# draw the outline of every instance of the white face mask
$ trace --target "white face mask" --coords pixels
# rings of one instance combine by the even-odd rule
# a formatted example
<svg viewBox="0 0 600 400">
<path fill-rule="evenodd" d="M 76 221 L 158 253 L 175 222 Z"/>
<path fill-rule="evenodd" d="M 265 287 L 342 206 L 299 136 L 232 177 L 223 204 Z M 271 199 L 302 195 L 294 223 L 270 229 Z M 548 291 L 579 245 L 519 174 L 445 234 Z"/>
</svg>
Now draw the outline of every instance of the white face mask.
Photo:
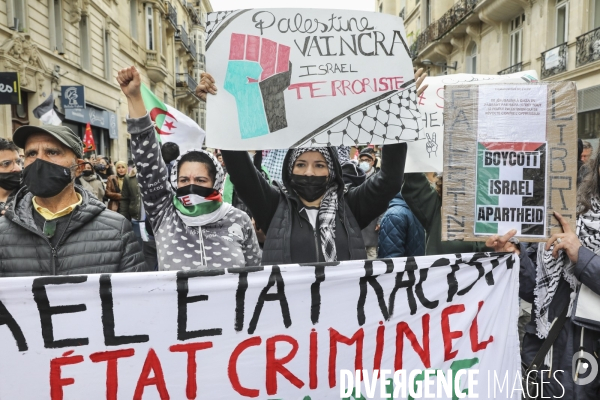
<svg viewBox="0 0 600 400">
<path fill-rule="evenodd" d="M 364 172 L 368 172 L 371 168 L 370 164 L 368 162 L 364 161 L 359 163 L 359 168 L 361 168 Z"/>
</svg>

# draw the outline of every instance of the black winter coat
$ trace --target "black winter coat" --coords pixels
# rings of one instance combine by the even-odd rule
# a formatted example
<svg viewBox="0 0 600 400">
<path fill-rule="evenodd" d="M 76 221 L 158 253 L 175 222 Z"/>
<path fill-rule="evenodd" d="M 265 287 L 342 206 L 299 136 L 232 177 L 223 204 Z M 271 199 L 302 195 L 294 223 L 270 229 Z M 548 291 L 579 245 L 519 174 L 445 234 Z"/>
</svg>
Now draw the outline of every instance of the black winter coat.
<svg viewBox="0 0 600 400">
<path fill-rule="evenodd" d="M 574 383 L 572 372 L 572 363 L 573 355 L 579 351 L 582 327 L 572 322 L 572 318 L 568 318 L 553 346 L 552 357 L 552 375 L 549 379 L 546 372 L 544 376 L 543 393 L 544 398 L 557 398 L 573 400 L 591 400 L 600 398 L 600 376 L 596 376 L 593 381 L 585 385 L 578 385 Z M 536 278 L 536 265 L 527 254 L 525 246 L 521 243 L 520 268 L 520 282 L 519 293 L 521 298 L 532 303 L 531 321 L 526 325 L 521 352 L 522 361 L 529 366 L 544 341 L 536 335 L 536 317 L 537 313 L 534 294 Z M 576 278 L 600 296 L 600 257 L 585 247 L 580 247 L 578 255 L 578 261 L 574 270 Z M 568 283 L 563 278 L 559 283 L 548 311 L 549 320 L 552 321 L 569 301 L 572 291 Z M 600 354 L 600 332 L 592 329 L 584 329 L 583 350 L 595 357 L 596 363 L 600 364 L 597 354 Z M 555 371 L 559 384 L 553 377 Z M 538 377 L 538 385 L 542 381 Z M 542 368 L 547 370 L 549 366 Z M 587 373 L 581 377 L 587 377 Z"/>
<path fill-rule="evenodd" d="M 134 236 L 130 222 L 118 213 L 107 210 L 104 204 L 94 198 L 82 188 L 75 186 L 75 190 L 82 196 L 82 204 L 75 207 L 71 214 L 66 230 L 54 249 L 49 241 L 38 228 L 33 217 L 32 194 L 25 188 L 20 190 L 4 217 L 0 217 L 0 277 L 85 274 L 146 271 L 147 267 L 142 253 Z"/>
<path fill-rule="evenodd" d="M 256 170 L 246 152 L 226 151 L 222 149 L 222 154 L 236 192 L 253 214 L 257 227 L 261 228 L 267 235 L 263 250 L 262 264 L 307 263 L 324 261 L 318 229 L 314 229 L 304 214 L 300 214 L 303 204 L 290 187 L 291 177 L 286 166 L 290 163 L 291 149 L 286 156 L 282 176 L 284 187 L 271 186 Z M 386 211 L 388 204 L 400 190 L 402 184 L 407 148 L 405 143 L 383 146 L 381 171 L 362 185 L 346 190 L 343 180 L 342 170 L 334 148 L 328 148 L 333 161 L 338 185 L 338 209 L 336 223 L 335 238 L 337 257 L 338 261 L 366 259 L 366 253 L 361 231 L 373 220 Z"/>
</svg>

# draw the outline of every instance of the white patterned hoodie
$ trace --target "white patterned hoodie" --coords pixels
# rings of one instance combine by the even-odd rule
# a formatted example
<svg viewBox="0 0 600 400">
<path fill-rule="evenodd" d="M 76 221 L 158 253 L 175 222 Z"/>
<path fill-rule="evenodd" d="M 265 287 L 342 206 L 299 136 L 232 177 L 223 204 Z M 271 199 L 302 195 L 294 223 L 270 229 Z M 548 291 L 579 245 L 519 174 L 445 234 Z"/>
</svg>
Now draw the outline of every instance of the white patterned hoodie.
<svg viewBox="0 0 600 400">
<path fill-rule="evenodd" d="M 138 119 L 127 119 L 128 131 L 131 135 L 131 146 L 145 210 L 155 235 L 160 270 L 188 270 L 193 269 L 256 266 L 261 264 L 261 252 L 251 220 L 247 214 L 232 206 L 221 220 L 200 227 L 187 226 L 179 215 L 173 202 L 175 192 L 169 180 L 176 182 L 176 177 L 170 179 L 167 167 L 162 158 L 153 123 L 148 115 Z M 178 174 L 176 165 L 173 169 L 173 174 Z M 215 160 L 217 169 L 222 168 Z"/>
</svg>

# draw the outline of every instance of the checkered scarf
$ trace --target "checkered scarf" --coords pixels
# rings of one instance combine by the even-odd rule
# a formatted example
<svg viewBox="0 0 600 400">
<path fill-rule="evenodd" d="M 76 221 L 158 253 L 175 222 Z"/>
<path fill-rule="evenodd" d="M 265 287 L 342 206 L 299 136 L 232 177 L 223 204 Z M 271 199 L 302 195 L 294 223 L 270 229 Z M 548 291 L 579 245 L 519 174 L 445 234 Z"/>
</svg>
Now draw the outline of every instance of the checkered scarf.
<svg viewBox="0 0 600 400">
<path fill-rule="evenodd" d="M 337 256 L 335 242 L 335 238 L 336 216 L 338 204 L 338 197 L 337 192 L 338 186 L 335 180 L 335 168 L 330 154 L 328 148 L 298 148 L 293 151 L 288 167 L 288 171 L 291 177 L 294 164 L 298 157 L 302 154 L 309 151 L 317 151 L 323 155 L 327 163 L 329 174 L 329 185 L 321 202 L 318 214 L 319 228 L 322 252 L 326 262 L 337 261 Z"/>
<path fill-rule="evenodd" d="M 574 275 L 575 264 L 570 261 L 565 252 L 560 252 L 558 259 L 552 257 L 553 244 L 549 251 L 545 251 L 545 246 L 541 243 L 538 249 L 538 264 L 536 280 L 536 285 L 534 293 L 535 297 L 535 304 L 538 311 L 536 322 L 538 338 L 546 338 L 550 329 L 551 323 L 548 317 L 548 310 L 556 291 L 561 278 L 564 278 L 570 285 L 571 289 L 576 290 L 580 283 Z M 578 217 L 576 227 L 576 233 L 580 240 L 583 246 L 589 249 L 596 254 L 600 256 L 600 203 L 598 199 L 592 199 L 592 208 Z M 572 294 L 568 314 L 570 317 L 572 309 L 574 296 Z"/>
<path fill-rule="evenodd" d="M 282 183 L 282 174 L 285 157 L 288 151 L 286 148 L 282 150 L 270 150 L 264 155 L 262 165 L 268 172 L 271 179 Z"/>
</svg>

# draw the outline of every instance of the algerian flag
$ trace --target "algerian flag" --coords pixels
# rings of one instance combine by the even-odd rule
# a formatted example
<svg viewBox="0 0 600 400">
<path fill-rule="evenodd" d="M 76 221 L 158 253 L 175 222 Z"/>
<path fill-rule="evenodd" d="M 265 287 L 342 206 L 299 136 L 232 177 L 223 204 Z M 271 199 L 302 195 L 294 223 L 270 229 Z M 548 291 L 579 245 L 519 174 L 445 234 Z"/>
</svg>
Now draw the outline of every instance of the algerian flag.
<svg viewBox="0 0 600 400">
<path fill-rule="evenodd" d="M 205 131 L 199 127 L 197 123 L 183 113 L 172 107 L 163 103 L 148 87 L 142 84 L 141 89 L 142 97 L 146 108 L 149 112 L 151 119 L 155 124 L 160 142 L 174 142 L 179 146 L 183 153 L 188 149 L 201 149 L 205 138 Z"/>
</svg>

